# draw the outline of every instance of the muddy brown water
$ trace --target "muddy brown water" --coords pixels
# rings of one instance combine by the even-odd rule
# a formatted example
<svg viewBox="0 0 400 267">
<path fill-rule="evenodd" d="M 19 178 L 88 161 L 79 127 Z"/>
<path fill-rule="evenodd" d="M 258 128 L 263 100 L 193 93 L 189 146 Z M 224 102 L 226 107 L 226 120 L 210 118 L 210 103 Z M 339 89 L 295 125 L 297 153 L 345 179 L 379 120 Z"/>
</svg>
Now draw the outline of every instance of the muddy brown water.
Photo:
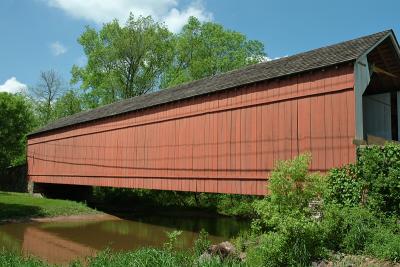
<svg viewBox="0 0 400 267">
<path fill-rule="evenodd" d="M 0 249 L 4 248 L 7 250 L 20 251 L 25 255 L 32 255 L 40 258 L 50 263 L 63 264 L 79 259 L 94 255 L 99 251 L 108 248 L 117 251 L 123 251 L 146 247 L 161 247 L 167 239 L 166 233 L 175 230 L 183 230 L 178 240 L 178 247 L 183 248 L 191 247 L 200 230 L 204 229 L 209 233 L 209 237 L 212 243 L 222 242 L 236 235 L 241 231 L 249 227 L 249 222 L 227 217 L 215 217 L 193 216 L 188 217 L 157 215 L 142 215 L 123 219 L 108 218 L 100 220 L 83 220 L 43 222 L 13 223 L 0 225 Z"/>
</svg>

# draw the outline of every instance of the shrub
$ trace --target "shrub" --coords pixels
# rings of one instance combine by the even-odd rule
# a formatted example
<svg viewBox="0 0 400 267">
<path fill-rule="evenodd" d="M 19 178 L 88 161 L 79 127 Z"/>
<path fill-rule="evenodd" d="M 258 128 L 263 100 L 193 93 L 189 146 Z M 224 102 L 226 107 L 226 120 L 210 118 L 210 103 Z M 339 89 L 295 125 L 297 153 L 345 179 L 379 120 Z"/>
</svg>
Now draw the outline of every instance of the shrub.
<svg viewBox="0 0 400 267">
<path fill-rule="evenodd" d="M 361 204 L 366 206 L 373 211 L 390 213 L 400 215 L 400 145 L 393 143 L 387 143 L 383 146 L 378 146 L 374 145 L 357 149 L 358 159 L 356 164 L 343 167 L 331 170 L 328 176 L 327 183 L 327 195 L 326 200 L 332 203 L 354 206 Z"/>
<path fill-rule="evenodd" d="M 340 220 L 338 224 L 338 228 L 340 229 L 341 241 L 341 247 L 342 251 L 348 253 L 355 254 L 363 252 L 365 246 L 369 238 L 376 227 L 380 225 L 380 221 L 372 212 L 367 209 L 359 207 L 347 207 L 340 209 Z"/>
<path fill-rule="evenodd" d="M 322 229 L 319 223 L 305 218 L 301 219 L 290 217 L 285 217 L 279 225 L 279 229 L 262 234 L 258 239 L 259 240 L 258 244 L 248 249 L 247 259 L 248 259 L 249 266 L 309 266 L 312 260 L 319 259 L 326 255 L 326 251 L 323 245 L 325 241 Z"/>
<path fill-rule="evenodd" d="M 285 266 L 285 258 L 287 241 L 285 236 L 283 234 L 274 232 L 270 232 L 259 237 L 259 244 L 256 246 L 250 248 L 247 252 L 247 262 L 248 266 L 268 266 L 272 267 L 279 266 Z"/>
<path fill-rule="evenodd" d="M 202 228 L 197 239 L 195 240 L 193 249 L 194 253 L 195 256 L 199 256 L 203 253 L 210 247 L 211 243 L 209 239 L 208 238 L 208 232 L 203 229 Z"/>
<path fill-rule="evenodd" d="M 381 226 L 374 229 L 371 235 L 370 241 L 366 245 L 365 252 L 370 255 L 378 258 L 388 260 L 400 262 L 400 233 L 393 232 L 393 230 L 385 226 Z"/>
<path fill-rule="evenodd" d="M 400 145 L 393 143 L 387 143 L 383 146 L 370 146 L 359 150 L 358 165 L 362 179 L 367 183 L 368 189 L 368 203 L 371 208 L 387 212 L 400 214 Z"/>
<path fill-rule="evenodd" d="M 351 206 L 356 206 L 361 203 L 362 195 L 363 190 L 366 185 L 364 181 L 360 178 L 358 166 L 354 164 L 350 164 L 341 168 L 335 168 L 330 171 L 327 177 L 327 192 L 325 200 L 332 203 Z"/>
<path fill-rule="evenodd" d="M 264 225 L 267 229 L 276 228 L 284 216 L 298 217 L 310 215 L 309 203 L 313 200 L 320 199 L 325 190 L 325 185 L 323 177 L 318 174 L 313 174 L 307 173 L 311 158 L 309 154 L 303 154 L 292 160 L 278 162 L 278 163 L 269 180 L 269 184 L 270 196 L 258 201 L 253 202 L 254 207 L 259 219 L 255 224 Z"/>
<path fill-rule="evenodd" d="M 217 201 L 217 209 L 218 213 L 230 216 L 247 217 L 254 217 L 255 213 L 252 203 L 256 200 L 260 198 L 256 196 L 238 195 L 230 194 L 219 194 Z"/>
<path fill-rule="evenodd" d="M 182 231 L 178 230 L 173 230 L 175 231 L 167 232 L 166 233 L 167 237 L 167 241 L 164 244 L 164 248 L 169 251 L 173 251 L 176 247 L 177 242 L 179 237 L 182 233 Z"/>
<path fill-rule="evenodd" d="M 271 174 L 269 181 L 270 196 L 254 203 L 254 207 L 258 216 L 253 222 L 252 229 L 262 235 L 260 239 L 260 244 L 250 248 L 248 257 L 249 261 L 260 266 L 308 266 L 311 260 L 321 257 L 325 252 L 323 245 L 325 241 L 324 237 L 325 235 L 321 233 L 323 229 L 320 223 L 313 219 L 309 207 L 309 203 L 314 200 L 319 199 L 324 195 L 325 186 L 323 177 L 318 174 L 309 174 L 308 169 L 311 158 L 307 153 L 292 160 L 279 162 L 274 170 Z"/>
</svg>

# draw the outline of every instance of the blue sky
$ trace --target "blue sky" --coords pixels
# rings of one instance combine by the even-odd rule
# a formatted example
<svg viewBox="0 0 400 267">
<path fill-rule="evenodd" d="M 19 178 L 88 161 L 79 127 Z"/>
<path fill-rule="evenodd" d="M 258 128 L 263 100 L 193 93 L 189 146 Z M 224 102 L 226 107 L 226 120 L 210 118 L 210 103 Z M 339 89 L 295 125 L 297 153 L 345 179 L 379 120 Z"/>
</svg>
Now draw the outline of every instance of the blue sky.
<svg viewBox="0 0 400 267">
<path fill-rule="evenodd" d="M 0 90 L 1 91 L 13 91 L 36 84 L 40 70 L 56 69 L 67 83 L 70 78 L 70 70 L 73 64 L 85 64 L 85 57 L 77 39 L 87 25 L 99 28 L 103 23 L 115 18 L 124 21 L 130 11 L 137 15 L 152 15 L 157 21 L 164 21 L 172 31 L 177 32 L 191 14 L 204 21 L 209 20 L 222 24 L 227 28 L 241 32 L 251 39 L 257 39 L 264 43 L 266 52 L 270 58 L 281 57 L 388 29 L 392 29 L 400 37 L 400 0 L 337 0 L 333 1 L 323 0 L 281 0 L 277 1 L 259 0 L 236 1 L 224 0 L 84 0 L 0 0 Z"/>
</svg>

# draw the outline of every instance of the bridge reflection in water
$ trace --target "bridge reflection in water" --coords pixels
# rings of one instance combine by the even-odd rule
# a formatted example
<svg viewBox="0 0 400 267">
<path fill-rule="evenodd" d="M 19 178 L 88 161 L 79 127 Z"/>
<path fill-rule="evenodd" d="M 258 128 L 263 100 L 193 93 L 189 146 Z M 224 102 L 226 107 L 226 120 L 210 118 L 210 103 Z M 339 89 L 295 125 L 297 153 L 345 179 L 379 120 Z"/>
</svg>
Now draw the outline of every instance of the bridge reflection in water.
<svg viewBox="0 0 400 267">
<path fill-rule="evenodd" d="M 183 232 L 178 241 L 178 247 L 183 249 L 191 247 L 199 232 L 202 228 L 210 232 L 210 238 L 213 243 L 224 241 L 237 234 L 240 230 L 248 227 L 248 223 L 230 218 L 171 218 L 153 216 L 132 220 L 123 220 L 81 221 L 34 223 L 25 223 L 0 225 L 0 249 L 4 247 L 9 250 L 20 251 L 25 255 L 32 255 L 45 260 L 50 263 L 65 264 L 77 259 L 83 259 L 88 256 L 94 255 L 100 250 L 107 248 L 119 251 L 136 249 L 142 247 L 161 247 L 166 240 L 166 233 L 180 228 Z"/>
</svg>

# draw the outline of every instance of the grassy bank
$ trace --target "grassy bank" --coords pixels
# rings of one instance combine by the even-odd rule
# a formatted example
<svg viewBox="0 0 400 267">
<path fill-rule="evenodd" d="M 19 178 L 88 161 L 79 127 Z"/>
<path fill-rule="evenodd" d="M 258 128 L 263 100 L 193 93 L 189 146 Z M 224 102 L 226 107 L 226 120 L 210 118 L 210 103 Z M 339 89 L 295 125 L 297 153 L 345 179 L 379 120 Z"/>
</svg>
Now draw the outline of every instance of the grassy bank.
<svg viewBox="0 0 400 267">
<path fill-rule="evenodd" d="M 71 262 L 69 266 L 78 267 L 86 266 L 91 267 L 103 266 L 124 267 L 128 266 L 147 267 L 160 266 L 167 267 L 208 266 L 206 267 L 221 266 L 246 266 L 242 264 L 230 261 L 220 262 L 217 258 L 203 263 L 197 261 L 193 254 L 189 252 L 174 252 L 162 249 L 144 248 L 128 252 L 118 252 L 114 253 L 109 251 L 104 251 L 100 253 L 95 257 L 91 257 L 84 261 Z M 21 266 L 24 267 L 52 267 L 57 265 L 52 265 L 38 259 L 31 257 L 23 257 L 15 253 L 0 250 L 0 266 L 7 267 Z"/>
<path fill-rule="evenodd" d="M 163 249 L 144 248 L 128 252 L 118 252 L 114 253 L 107 250 L 100 252 L 96 257 L 90 257 L 85 261 L 79 261 L 71 262 L 68 266 L 75 267 L 96 267 L 101 266 L 124 267 L 128 266 L 143 267 L 163 266 L 164 267 L 185 267 L 189 266 L 206 267 L 253 267 L 254 265 L 244 262 L 240 262 L 232 260 L 228 260 L 222 261 L 217 258 L 213 258 L 208 261 L 201 261 L 193 252 L 174 252 Z M 400 264 L 382 260 L 374 259 L 369 257 L 356 255 L 335 255 L 330 261 L 326 262 L 328 266 L 344 267 L 351 266 L 378 267 L 376 266 L 395 267 L 399 267 Z M 0 250 L 0 266 L 7 267 L 54 267 L 57 265 L 52 265 L 33 257 L 24 257 L 13 252 L 4 251 Z"/>
<path fill-rule="evenodd" d="M 29 194 L 22 193 L 0 192 L 0 221 L 11 220 L 27 219 L 31 218 L 48 217 L 65 216 L 78 215 L 95 214 L 99 212 L 86 206 L 85 204 L 72 201 L 50 199 L 38 197 L 35 197 Z"/>
</svg>

